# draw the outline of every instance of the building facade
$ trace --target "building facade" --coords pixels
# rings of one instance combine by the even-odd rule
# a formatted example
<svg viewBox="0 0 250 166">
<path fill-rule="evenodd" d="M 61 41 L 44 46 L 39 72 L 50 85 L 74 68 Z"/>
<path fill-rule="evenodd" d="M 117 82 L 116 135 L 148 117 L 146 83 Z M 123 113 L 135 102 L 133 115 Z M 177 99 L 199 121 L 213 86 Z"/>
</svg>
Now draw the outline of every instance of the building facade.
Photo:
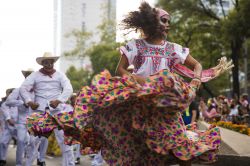
<svg viewBox="0 0 250 166">
<path fill-rule="evenodd" d="M 77 68 L 91 69 L 91 65 L 90 61 L 88 57 L 83 58 L 78 56 L 74 57 L 65 57 L 63 53 L 73 50 L 76 46 L 76 41 L 74 37 L 69 35 L 73 30 L 90 32 L 92 35 L 90 39 L 86 41 L 86 48 L 91 47 L 91 43 L 98 43 L 100 40 L 100 35 L 97 28 L 102 22 L 104 17 L 111 19 L 116 19 L 116 0 L 54 0 L 54 14 L 55 18 L 54 35 L 55 33 L 54 40 L 54 51 L 56 55 L 60 55 L 60 63 L 59 70 L 65 73 L 70 66 L 74 66 Z M 117 28 L 113 28 L 114 30 Z"/>
</svg>

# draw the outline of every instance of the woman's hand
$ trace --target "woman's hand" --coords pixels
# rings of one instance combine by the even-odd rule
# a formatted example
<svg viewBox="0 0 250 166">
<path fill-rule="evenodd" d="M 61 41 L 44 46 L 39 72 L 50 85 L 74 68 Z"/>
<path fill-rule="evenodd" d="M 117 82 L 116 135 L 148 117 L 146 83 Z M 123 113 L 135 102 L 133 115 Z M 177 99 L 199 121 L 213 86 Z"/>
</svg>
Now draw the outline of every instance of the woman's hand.
<svg viewBox="0 0 250 166">
<path fill-rule="evenodd" d="M 144 85 L 146 81 L 146 79 L 145 78 L 141 76 L 135 75 L 131 74 L 133 75 L 131 75 L 134 80 L 141 85 Z"/>
<path fill-rule="evenodd" d="M 201 84 L 201 80 L 197 78 L 195 78 L 191 80 L 190 85 L 196 89 L 198 90 L 199 89 Z"/>
<path fill-rule="evenodd" d="M 212 68 L 214 70 L 215 76 L 216 77 L 217 77 L 227 71 L 234 67 L 234 63 L 233 65 L 232 60 L 230 60 L 228 61 L 226 57 L 223 57 L 218 60 L 219 62 L 220 63 L 216 66 Z"/>
</svg>

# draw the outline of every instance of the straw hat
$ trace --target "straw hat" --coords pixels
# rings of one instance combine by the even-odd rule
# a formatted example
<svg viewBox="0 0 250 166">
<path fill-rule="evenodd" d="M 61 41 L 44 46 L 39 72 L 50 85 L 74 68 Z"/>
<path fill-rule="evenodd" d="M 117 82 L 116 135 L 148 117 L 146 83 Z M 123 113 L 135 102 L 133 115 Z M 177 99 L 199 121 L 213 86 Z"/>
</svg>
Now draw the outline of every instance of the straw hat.
<svg viewBox="0 0 250 166">
<path fill-rule="evenodd" d="M 29 69 L 23 70 L 21 71 L 24 76 L 26 76 L 27 73 L 31 73 L 35 71 L 31 68 L 27 68 Z"/>
<path fill-rule="evenodd" d="M 128 66 L 127 70 L 132 73 L 134 69 L 134 65 L 129 65 L 131 66 Z"/>
<path fill-rule="evenodd" d="M 248 97 L 248 93 L 244 93 L 243 92 L 242 97 Z"/>
<path fill-rule="evenodd" d="M 53 59 L 55 63 L 58 59 L 60 57 L 58 56 L 53 56 L 52 53 L 48 52 L 45 52 L 42 57 L 38 57 L 36 58 L 36 62 L 40 65 L 42 65 L 42 61 L 48 59 Z"/>
</svg>

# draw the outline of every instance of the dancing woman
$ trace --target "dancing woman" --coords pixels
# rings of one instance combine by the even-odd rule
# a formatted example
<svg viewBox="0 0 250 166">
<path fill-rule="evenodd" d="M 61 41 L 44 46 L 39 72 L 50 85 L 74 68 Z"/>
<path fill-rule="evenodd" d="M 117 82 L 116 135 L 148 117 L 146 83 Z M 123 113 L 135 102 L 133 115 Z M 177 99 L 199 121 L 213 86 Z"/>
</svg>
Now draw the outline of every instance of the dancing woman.
<svg viewBox="0 0 250 166">
<path fill-rule="evenodd" d="M 77 99 L 74 111 L 70 113 L 65 113 L 52 116 L 48 113 L 41 115 L 36 114 L 28 118 L 28 123 L 29 131 L 37 135 L 49 135 L 53 128 L 57 127 L 64 130 L 66 143 L 67 144 L 81 143 L 82 152 L 89 153 L 101 151 L 102 156 L 109 165 L 130 165 L 134 166 L 164 165 L 168 165 L 168 156 L 173 155 L 179 160 L 181 165 L 191 165 L 191 159 L 195 158 L 211 162 L 216 161 L 216 153 L 220 144 L 220 133 L 218 128 L 212 126 L 206 131 L 198 131 L 195 126 L 185 126 L 181 116 L 181 111 L 186 109 L 194 98 L 195 94 L 201 83 L 213 79 L 232 67 L 231 62 L 227 62 L 225 58 L 221 59 L 219 65 L 213 68 L 202 71 L 201 64 L 190 55 L 189 49 L 183 47 L 178 44 L 167 41 L 166 38 L 169 29 L 170 17 L 169 13 L 159 8 L 152 8 L 147 2 L 142 2 L 138 11 L 130 12 L 123 21 L 123 24 L 126 29 L 131 28 L 138 30 L 142 33 L 142 38 L 129 41 L 126 45 L 120 48 L 121 56 L 116 72 L 118 76 L 112 77 L 109 72 L 105 70 L 93 78 L 91 85 L 83 87 Z M 185 82 L 180 75 L 192 78 L 191 83 Z M 135 65 L 132 74 L 126 70 L 129 65 Z"/>
</svg>

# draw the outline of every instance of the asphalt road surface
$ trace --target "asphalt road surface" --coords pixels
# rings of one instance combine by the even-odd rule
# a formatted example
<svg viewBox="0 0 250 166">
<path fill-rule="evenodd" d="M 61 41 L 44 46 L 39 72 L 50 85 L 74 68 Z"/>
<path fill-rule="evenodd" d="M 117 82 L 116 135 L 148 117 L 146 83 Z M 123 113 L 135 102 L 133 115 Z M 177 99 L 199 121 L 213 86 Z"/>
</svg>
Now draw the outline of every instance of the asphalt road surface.
<svg viewBox="0 0 250 166">
<path fill-rule="evenodd" d="M 7 160 L 6 159 L 7 163 L 7 166 L 15 166 L 16 149 L 16 148 L 12 146 L 14 145 L 10 145 L 8 149 Z M 46 156 L 46 165 L 49 166 L 61 166 L 62 164 L 61 165 L 62 158 L 60 157 L 56 157 Z M 91 158 L 88 156 L 82 156 L 81 158 L 81 162 L 79 166 L 91 166 Z M 32 166 L 36 166 L 36 161 L 35 161 Z"/>
</svg>

